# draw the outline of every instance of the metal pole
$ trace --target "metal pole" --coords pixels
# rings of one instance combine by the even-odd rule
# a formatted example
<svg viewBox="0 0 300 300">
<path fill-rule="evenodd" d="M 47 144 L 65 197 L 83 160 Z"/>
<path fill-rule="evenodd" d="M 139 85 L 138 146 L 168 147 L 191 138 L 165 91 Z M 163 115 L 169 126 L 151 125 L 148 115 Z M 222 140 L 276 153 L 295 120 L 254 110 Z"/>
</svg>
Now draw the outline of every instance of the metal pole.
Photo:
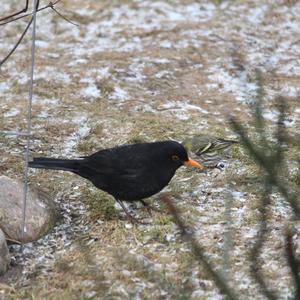
<svg viewBox="0 0 300 300">
<path fill-rule="evenodd" d="M 28 169 L 29 155 L 31 138 L 32 124 L 32 109 L 33 87 L 33 77 L 34 73 L 35 55 L 35 51 L 36 29 L 36 24 L 37 0 L 34 0 L 33 17 L 32 39 L 31 54 L 31 68 L 30 73 L 29 94 L 28 105 L 27 120 L 27 124 L 26 147 L 25 160 L 24 183 L 23 203 L 22 214 L 21 234 L 21 238 L 22 250 L 23 248 L 24 235 L 26 230 L 25 224 L 26 220 L 27 193 L 28 195 Z"/>
</svg>

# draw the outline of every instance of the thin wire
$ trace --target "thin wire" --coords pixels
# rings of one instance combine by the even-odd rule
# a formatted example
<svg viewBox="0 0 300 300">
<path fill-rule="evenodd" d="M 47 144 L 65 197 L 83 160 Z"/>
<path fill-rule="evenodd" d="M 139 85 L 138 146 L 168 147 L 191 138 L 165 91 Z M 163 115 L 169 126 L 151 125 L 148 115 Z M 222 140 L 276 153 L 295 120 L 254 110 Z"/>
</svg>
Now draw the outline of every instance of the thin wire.
<svg viewBox="0 0 300 300">
<path fill-rule="evenodd" d="M 24 238 L 25 232 L 26 210 L 27 203 L 28 185 L 28 167 L 29 157 L 30 143 L 31 139 L 30 139 L 32 127 L 32 109 L 33 87 L 33 77 L 34 73 L 35 55 L 35 51 L 36 29 L 36 20 L 37 4 L 37 0 L 34 0 L 33 17 L 32 41 L 31 54 L 31 63 L 30 80 L 29 93 L 28 106 L 27 125 L 26 148 L 25 161 L 24 184 L 23 204 L 22 215 L 22 219 L 21 244 L 23 249 Z"/>
<path fill-rule="evenodd" d="M 0 135 L 6 135 L 21 136 L 32 136 L 31 132 L 29 135 L 28 132 L 24 132 L 12 131 L 0 131 Z"/>
</svg>

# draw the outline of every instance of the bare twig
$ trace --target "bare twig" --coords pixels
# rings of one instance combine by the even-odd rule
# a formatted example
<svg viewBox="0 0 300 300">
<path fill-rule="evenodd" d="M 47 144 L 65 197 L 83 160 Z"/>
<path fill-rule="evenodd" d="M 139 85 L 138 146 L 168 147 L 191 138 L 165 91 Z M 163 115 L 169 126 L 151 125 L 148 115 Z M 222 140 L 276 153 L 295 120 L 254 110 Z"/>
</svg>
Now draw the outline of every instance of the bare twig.
<svg viewBox="0 0 300 300">
<path fill-rule="evenodd" d="M 14 52 L 17 48 L 23 39 L 28 30 L 32 23 L 34 19 L 34 17 L 33 15 L 29 22 L 26 26 L 25 29 L 21 35 L 17 42 L 11 50 L 7 55 L 1 62 L 0 60 L 0 68 L 3 65 Z M 34 11 L 36 12 L 39 6 L 39 0 L 35 0 L 34 3 Z"/>
<path fill-rule="evenodd" d="M 5 63 L 14 52 L 20 44 L 22 41 L 33 21 L 33 17 L 32 14 L 34 13 L 29 13 L 24 15 L 23 15 L 16 18 L 10 19 L 6 22 L 0 23 L 0 26 L 20 19 L 28 16 L 32 16 L 30 20 L 26 26 L 25 29 L 21 35 L 17 42 L 14 46 L 9 52 L 0 62 L 0 67 Z M 50 8 L 58 14 L 61 18 L 70 23 L 76 26 L 80 26 L 79 25 L 72 22 L 65 17 L 54 8 L 54 4 L 55 5 L 61 1 L 62 0 L 57 0 L 53 2 L 49 2 L 48 5 L 45 6 L 41 8 L 39 8 L 39 0 L 37 0 L 36 4 L 36 12 L 38 12 L 48 8 Z"/>
<path fill-rule="evenodd" d="M 230 273 L 231 258 L 231 254 L 233 251 L 233 247 L 234 247 L 233 243 L 232 228 L 232 203 L 233 199 L 232 195 L 228 192 L 225 196 L 225 213 L 224 218 L 226 222 L 224 235 L 223 254 L 224 252 L 223 258 L 224 256 L 224 274 L 226 278 L 230 278 L 231 274 Z"/>
<path fill-rule="evenodd" d="M 264 279 L 264 275 L 261 273 L 259 257 L 264 243 L 266 238 L 267 228 L 267 210 L 269 203 L 270 205 L 270 200 L 269 195 L 271 191 L 271 187 L 266 181 L 265 186 L 265 190 L 262 198 L 260 208 L 259 206 L 260 216 L 259 227 L 256 241 L 254 246 L 251 250 L 250 257 L 250 262 L 251 274 L 255 280 L 259 285 L 262 292 L 268 299 L 272 300 L 276 300 L 277 298 L 274 292 L 269 289 Z"/>
<path fill-rule="evenodd" d="M 23 32 L 17 42 L 14 46 L 9 52 L 6 56 L 5 58 L 0 61 L 0 67 L 5 63 L 14 52 L 19 45 L 22 41 L 29 28 L 33 21 L 33 17 L 32 17 L 29 22 L 26 26 L 25 30 Z"/>
<path fill-rule="evenodd" d="M 299 260 L 296 258 L 295 249 L 293 242 L 293 235 L 292 230 L 288 229 L 287 228 L 285 235 L 285 249 L 287 261 L 291 271 L 295 284 L 295 293 L 294 298 L 295 300 L 300 299 L 300 278 L 299 274 L 300 268 Z"/>
<path fill-rule="evenodd" d="M 284 169 L 284 145 L 287 140 L 287 133 L 284 126 L 284 121 L 287 109 L 284 99 L 278 98 L 277 103 L 279 114 L 277 122 L 277 126 L 275 135 L 276 139 L 275 145 L 269 142 L 266 136 L 266 127 L 262 112 L 262 103 L 264 96 L 261 74 L 257 71 L 257 79 L 259 88 L 257 94 L 257 101 L 255 107 L 254 119 L 255 123 L 255 129 L 259 136 L 259 142 L 257 146 L 249 137 L 246 130 L 237 119 L 231 117 L 231 124 L 233 129 L 239 136 L 244 147 L 261 168 L 265 171 L 264 179 L 264 192 L 261 203 L 259 207 L 260 214 L 259 223 L 259 228 L 255 244 L 250 253 L 251 269 L 251 274 L 259 285 L 266 298 L 273 300 L 277 299 L 276 293 L 270 290 L 260 269 L 260 261 L 259 257 L 266 238 L 267 226 L 267 209 L 270 203 L 270 194 L 274 186 L 292 208 L 296 217 L 300 218 L 300 206 L 297 195 L 290 187 L 286 179 L 283 178 L 281 169 Z M 286 240 L 286 251 L 291 271 L 295 279 L 296 292 L 295 299 L 299 299 L 300 288 L 298 262 L 295 257 L 292 247 L 292 241 L 287 235 Z"/>
<path fill-rule="evenodd" d="M 262 104 L 263 106 L 263 100 L 265 95 L 265 91 L 263 85 L 263 77 L 262 73 L 258 68 L 256 71 L 256 76 L 255 81 L 256 79 L 257 87 L 256 94 L 257 100 L 255 104 L 255 111 L 254 115 L 255 121 L 256 130 L 258 131 L 261 145 L 265 150 L 270 150 L 269 144 L 268 144 L 266 136 L 265 127 L 265 119 L 264 121 L 262 110 L 263 112 Z"/>
<path fill-rule="evenodd" d="M 209 274 L 212 278 L 221 292 L 226 295 L 228 299 L 236 300 L 238 299 L 234 292 L 228 285 L 221 275 L 216 272 L 211 265 L 208 260 L 202 248 L 198 243 L 195 238 L 193 234 L 186 226 L 182 220 L 177 209 L 168 196 L 166 194 L 161 198 L 166 205 L 169 211 L 172 215 L 182 234 L 190 244 L 192 248 L 193 252 L 196 257 L 205 267 Z"/>
<path fill-rule="evenodd" d="M 63 19 L 69 23 L 75 26 L 79 26 L 79 24 L 77 24 L 68 19 L 59 12 L 54 8 L 54 4 L 53 6 L 52 4 L 51 9 L 55 12 Z"/>
<path fill-rule="evenodd" d="M 0 18 L 0 22 L 4 20 L 10 19 L 11 18 L 22 13 L 25 13 L 26 12 L 28 8 L 29 0 L 26 0 L 26 2 L 25 6 L 22 10 L 7 16 L 6 17 Z"/>
<path fill-rule="evenodd" d="M 274 166 L 275 161 L 273 156 L 266 156 L 264 152 L 256 147 L 254 145 L 250 140 L 247 134 L 245 129 L 235 118 L 231 118 L 231 124 L 233 128 L 240 137 L 241 141 L 245 148 L 250 154 L 266 172 L 269 176 L 268 180 L 275 186 L 282 195 L 288 202 L 292 208 L 295 214 L 299 219 L 300 215 L 300 209 L 297 195 L 288 190 L 287 185 L 279 179 L 277 174 L 275 164 Z"/>
<path fill-rule="evenodd" d="M 19 244 L 20 246 L 21 242 L 10 237 L 8 233 L 7 235 L 7 233 L 3 227 L 1 229 L 3 232 L 5 236 L 5 239 L 10 242 L 17 244 Z"/>
<path fill-rule="evenodd" d="M 2 23 L 0 23 L 0 27 L 2 25 L 5 25 L 11 22 L 13 22 L 26 17 L 28 16 L 32 16 L 33 13 L 31 12 L 32 13 L 24 14 L 23 15 L 16 18 L 14 18 Z M 57 0 L 53 2 L 52 1 L 47 4 L 46 6 L 39 8 L 37 8 L 37 12 L 39 12 L 48 8 L 54 7 L 54 5 L 55 5 L 61 1 L 62 0 Z M 5 19 L 9 18 L 7 17 L 3 18 Z"/>
</svg>

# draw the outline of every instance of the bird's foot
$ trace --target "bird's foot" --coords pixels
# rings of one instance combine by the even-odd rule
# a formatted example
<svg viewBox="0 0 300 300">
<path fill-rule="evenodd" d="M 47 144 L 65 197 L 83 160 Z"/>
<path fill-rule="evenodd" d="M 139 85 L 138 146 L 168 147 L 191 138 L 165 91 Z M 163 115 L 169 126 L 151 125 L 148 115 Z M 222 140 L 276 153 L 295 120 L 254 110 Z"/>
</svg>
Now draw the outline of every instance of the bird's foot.
<svg viewBox="0 0 300 300">
<path fill-rule="evenodd" d="M 163 213 L 163 211 L 158 208 L 157 208 L 153 206 L 152 206 L 143 200 L 140 200 L 140 201 L 144 206 L 144 207 L 147 211 L 150 216 L 152 216 L 152 211 L 159 212 L 159 213 Z"/>
<path fill-rule="evenodd" d="M 141 221 L 130 214 L 125 206 L 121 200 L 116 199 L 116 200 L 122 208 L 125 213 L 127 217 L 131 222 L 133 224 L 149 225 L 151 223 Z"/>
</svg>

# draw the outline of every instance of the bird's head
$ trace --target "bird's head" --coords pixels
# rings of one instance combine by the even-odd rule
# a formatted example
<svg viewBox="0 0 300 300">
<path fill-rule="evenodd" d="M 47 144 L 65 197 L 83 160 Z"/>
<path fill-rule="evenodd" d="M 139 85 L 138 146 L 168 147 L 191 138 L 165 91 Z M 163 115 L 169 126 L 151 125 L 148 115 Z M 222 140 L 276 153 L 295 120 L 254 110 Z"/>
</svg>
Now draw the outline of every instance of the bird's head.
<svg viewBox="0 0 300 300">
<path fill-rule="evenodd" d="M 183 165 L 191 167 L 194 167 L 202 169 L 206 168 L 196 161 L 189 158 L 187 152 L 183 146 L 179 143 L 174 141 L 168 141 L 164 148 L 164 155 L 172 166 L 177 169 L 178 168 Z"/>
</svg>

